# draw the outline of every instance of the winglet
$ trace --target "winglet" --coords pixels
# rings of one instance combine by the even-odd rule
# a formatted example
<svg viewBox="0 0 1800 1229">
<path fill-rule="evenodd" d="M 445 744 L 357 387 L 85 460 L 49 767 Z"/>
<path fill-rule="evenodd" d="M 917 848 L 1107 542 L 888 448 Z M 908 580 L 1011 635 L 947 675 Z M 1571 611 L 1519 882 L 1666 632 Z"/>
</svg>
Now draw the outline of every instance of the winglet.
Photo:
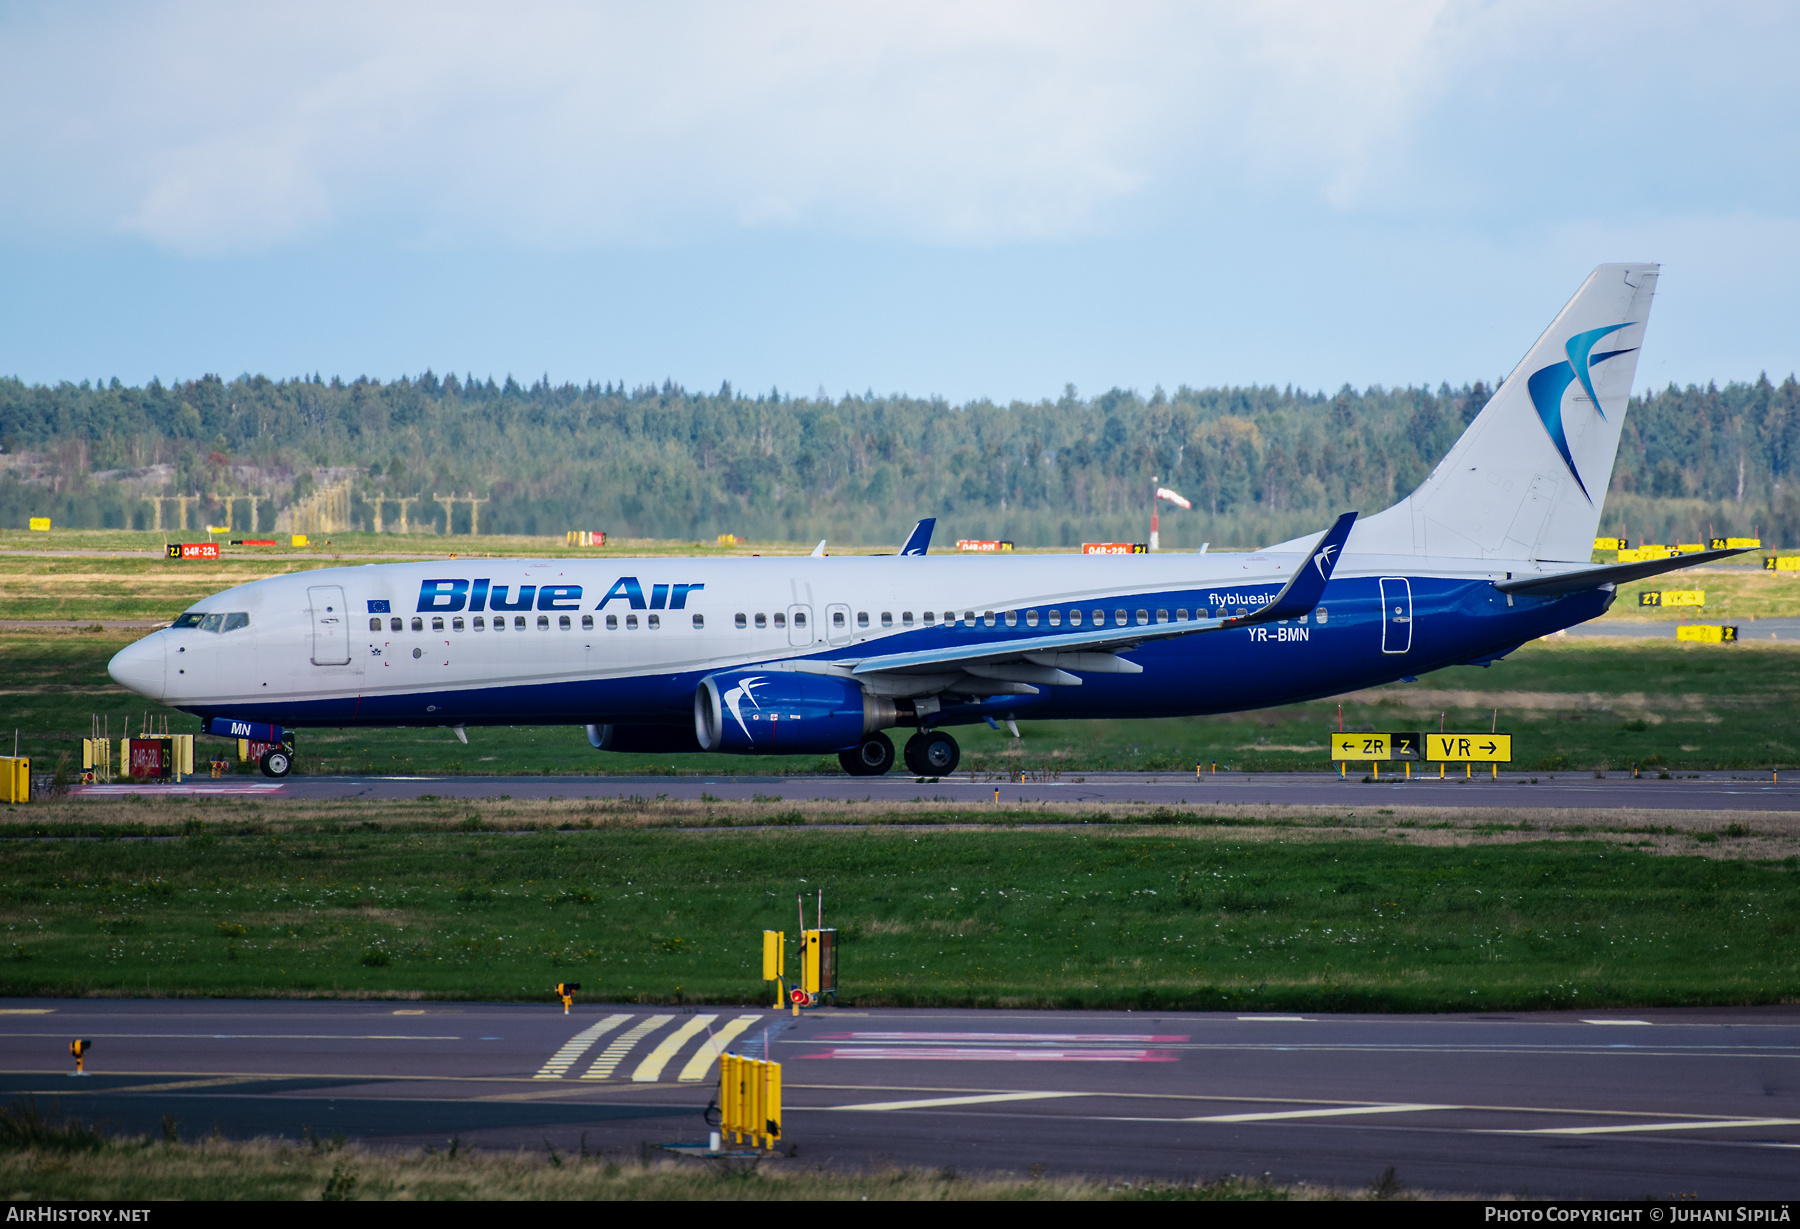
<svg viewBox="0 0 1800 1229">
<path fill-rule="evenodd" d="M 1313 547 L 1306 562 L 1300 567 L 1271 603 L 1245 617 L 1228 621 L 1224 626 L 1236 626 L 1299 617 L 1310 613 L 1318 603 L 1334 570 L 1358 513 L 1349 512 L 1342 515 Z"/>
<path fill-rule="evenodd" d="M 934 517 L 917 521 L 905 543 L 898 552 L 900 556 L 923 556 L 927 553 L 936 522 Z"/>
<path fill-rule="evenodd" d="M 818 558 L 825 556 L 826 539 L 822 539 L 810 554 L 811 557 Z"/>
</svg>

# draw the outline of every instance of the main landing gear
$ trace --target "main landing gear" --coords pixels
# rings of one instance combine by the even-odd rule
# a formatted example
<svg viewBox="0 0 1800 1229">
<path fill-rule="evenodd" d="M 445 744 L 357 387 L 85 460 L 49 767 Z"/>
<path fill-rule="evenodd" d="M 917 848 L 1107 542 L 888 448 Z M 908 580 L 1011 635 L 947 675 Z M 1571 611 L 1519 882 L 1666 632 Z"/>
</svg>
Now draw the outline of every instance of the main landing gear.
<svg viewBox="0 0 1800 1229">
<path fill-rule="evenodd" d="M 905 766 L 913 775 L 923 777 L 942 777 L 954 772 L 960 760 L 960 749 L 953 736 L 941 731 L 920 731 L 907 741 L 903 755 Z M 893 768 L 896 757 L 892 742 L 886 734 L 876 731 L 857 747 L 839 753 L 840 762 L 847 773 L 854 776 L 880 776 Z"/>
<path fill-rule="evenodd" d="M 921 731 L 913 736 L 905 745 L 903 756 L 906 766 L 916 777 L 944 777 L 954 772 L 960 760 L 960 747 L 952 735 L 942 731 Z"/>
<path fill-rule="evenodd" d="M 846 772 L 853 776 L 878 776 L 886 773 L 893 766 L 896 757 L 892 742 L 885 734 L 878 731 L 870 735 L 857 747 L 839 752 L 840 762 Z"/>
<path fill-rule="evenodd" d="M 265 751 L 259 762 L 261 770 L 266 777 L 281 778 L 288 775 L 292 767 L 292 751 L 284 746 L 277 746 Z"/>
</svg>

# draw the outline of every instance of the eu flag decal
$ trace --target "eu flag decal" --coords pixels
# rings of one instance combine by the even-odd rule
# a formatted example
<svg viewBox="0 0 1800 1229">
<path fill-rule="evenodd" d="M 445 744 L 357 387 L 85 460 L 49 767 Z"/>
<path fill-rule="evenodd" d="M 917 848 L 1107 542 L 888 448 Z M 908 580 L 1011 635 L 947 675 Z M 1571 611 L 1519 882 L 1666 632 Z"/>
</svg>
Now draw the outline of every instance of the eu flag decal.
<svg viewBox="0 0 1800 1229">
<path fill-rule="evenodd" d="M 389 600 L 383 599 L 370 599 L 367 603 L 367 607 L 368 613 L 390 613 L 390 604 Z"/>
</svg>

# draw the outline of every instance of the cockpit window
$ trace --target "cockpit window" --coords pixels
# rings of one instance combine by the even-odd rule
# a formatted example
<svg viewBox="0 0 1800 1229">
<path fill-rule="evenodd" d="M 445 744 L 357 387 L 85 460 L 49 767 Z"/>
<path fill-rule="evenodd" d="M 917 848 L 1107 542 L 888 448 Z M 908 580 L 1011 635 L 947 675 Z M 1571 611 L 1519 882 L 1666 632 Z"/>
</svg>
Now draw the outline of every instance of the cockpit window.
<svg viewBox="0 0 1800 1229">
<path fill-rule="evenodd" d="M 219 612 L 205 615 L 200 625 L 201 630 L 216 633 L 221 631 L 225 616 Z"/>
<path fill-rule="evenodd" d="M 247 627 L 250 623 L 248 612 L 235 612 L 227 614 L 223 628 L 227 632 Z"/>
<path fill-rule="evenodd" d="M 199 612 L 185 612 L 170 625 L 175 629 L 194 628 L 200 626 L 204 615 Z"/>
</svg>

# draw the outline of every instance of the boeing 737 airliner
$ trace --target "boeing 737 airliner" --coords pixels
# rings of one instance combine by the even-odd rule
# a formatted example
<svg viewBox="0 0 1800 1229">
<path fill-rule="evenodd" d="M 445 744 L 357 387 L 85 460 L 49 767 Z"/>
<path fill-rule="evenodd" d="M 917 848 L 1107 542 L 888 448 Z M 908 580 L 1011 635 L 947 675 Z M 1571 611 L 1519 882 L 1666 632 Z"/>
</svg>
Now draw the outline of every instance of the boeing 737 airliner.
<svg viewBox="0 0 1800 1229">
<path fill-rule="evenodd" d="M 912 728 L 902 759 L 920 777 L 952 773 L 960 756 L 951 728 L 976 722 L 1220 713 L 1323 697 L 1457 664 L 1490 664 L 1526 641 L 1601 615 L 1619 583 L 1736 553 L 1718 550 L 1650 563 L 1592 567 L 1590 561 L 1658 273 L 1653 263 L 1597 267 L 1421 487 L 1391 508 L 1363 519 L 1348 511 L 1318 539 L 1295 539 L 1250 554 L 926 557 L 920 531 L 898 557 L 441 561 L 320 570 L 258 581 L 218 593 L 112 659 L 110 676 L 133 691 L 200 717 L 210 733 L 274 743 L 261 765 L 273 777 L 290 771 L 296 728 L 566 724 L 583 726 L 597 749 L 836 754 L 851 774 L 883 774 L 897 758 L 887 728 Z"/>
</svg>

